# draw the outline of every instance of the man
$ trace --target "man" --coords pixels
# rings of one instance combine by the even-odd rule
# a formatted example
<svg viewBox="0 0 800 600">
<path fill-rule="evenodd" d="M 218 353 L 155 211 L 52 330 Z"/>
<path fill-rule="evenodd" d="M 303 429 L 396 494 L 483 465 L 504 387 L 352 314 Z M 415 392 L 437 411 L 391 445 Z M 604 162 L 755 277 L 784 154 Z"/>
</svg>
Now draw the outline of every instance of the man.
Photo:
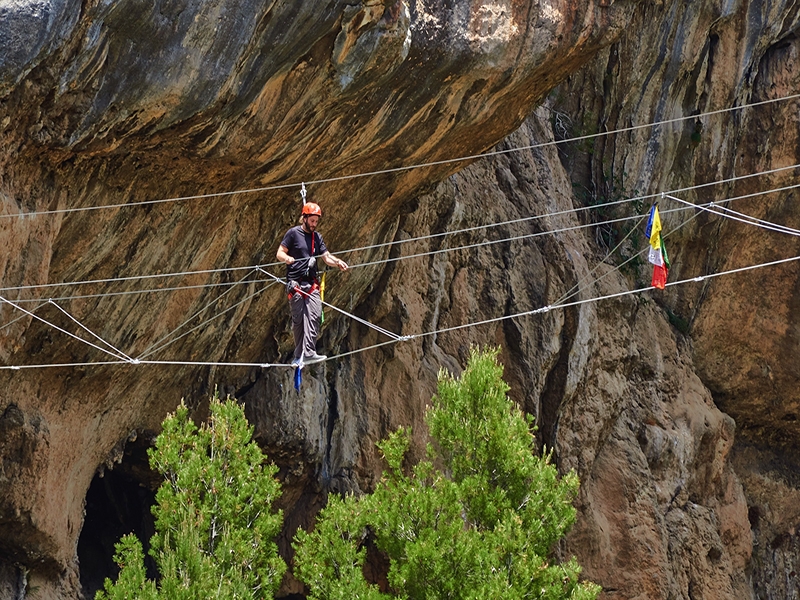
<svg viewBox="0 0 800 600">
<path fill-rule="evenodd" d="M 327 356 L 316 354 L 316 344 L 322 307 L 317 276 L 316 257 L 320 257 L 329 266 L 339 268 L 342 272 L 348 269 L 347 263 L 333 256 L 327 249 L 321 235 L 316 230 L 322 215 L 321 209 L 317 203 L 308 202 L 302 207 L 301 224 L 290 229 L 285 235 L 276 254 L 277 259 L 287 265 L 287 292 L 291 310 L 295 349 L 292 364 L 296 367 L 325 360 Z"/>
</svg>

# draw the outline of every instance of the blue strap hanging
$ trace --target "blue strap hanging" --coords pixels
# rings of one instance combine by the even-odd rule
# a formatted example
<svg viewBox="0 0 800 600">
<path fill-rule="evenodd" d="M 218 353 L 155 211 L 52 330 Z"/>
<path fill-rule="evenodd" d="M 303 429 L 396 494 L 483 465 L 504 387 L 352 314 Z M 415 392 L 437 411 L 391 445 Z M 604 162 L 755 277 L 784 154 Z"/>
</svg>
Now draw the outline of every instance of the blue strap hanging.
<svg viewBox="0 0 800 600">
<path fill-rule="evenodd" d="M 294 380 L 294 384 L 295 390 L 299 393 L 302 381 L 302 367 L 295 368 Z"/>
</svg>

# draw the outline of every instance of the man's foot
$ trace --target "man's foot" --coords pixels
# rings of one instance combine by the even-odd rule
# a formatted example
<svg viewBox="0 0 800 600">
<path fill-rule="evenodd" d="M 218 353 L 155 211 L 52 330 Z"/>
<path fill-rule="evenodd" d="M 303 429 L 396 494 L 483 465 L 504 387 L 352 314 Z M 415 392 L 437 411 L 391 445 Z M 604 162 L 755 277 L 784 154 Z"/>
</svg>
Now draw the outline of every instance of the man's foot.
<svg viewBox="0 0 800 600">
<path fill-rule="evenodd" d="M 303 359 L 301 358 L 294 358 L 291 363 L 292 367 L 299 368 L 303 366 Z"/>
<path fill-rule="evenodd" d="M 321 362 L 327 359 L 327 355 L 320 355 L 315 352 L 312 354 L 308 354 L 304 355 L 303 360 L 304 364 L 311 364 Z"/>
</svg>

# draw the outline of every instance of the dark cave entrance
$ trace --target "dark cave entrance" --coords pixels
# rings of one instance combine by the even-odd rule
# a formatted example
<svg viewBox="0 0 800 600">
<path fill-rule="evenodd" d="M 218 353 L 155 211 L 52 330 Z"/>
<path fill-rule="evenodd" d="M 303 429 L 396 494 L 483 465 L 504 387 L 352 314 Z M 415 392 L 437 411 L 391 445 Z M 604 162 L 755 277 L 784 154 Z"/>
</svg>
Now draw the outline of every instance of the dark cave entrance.
<svg viewBox="0 0 800 600">
<path fill-rule="evenodd" d="M 161 479 L 159 475 L 150 469 L 146 451 L 153 441 L 151 436 L 140 436 L 135 440 L 126 444 L 121 463 L 110 469 L 100 470 L 93 479 L 86 496 L 84 524 L 79 538 L 77 550 L 80 567 L 80 579 L 84 598 L 94 598 L 96 591 L 102 589 L 105 578 L 116 579 L 119 570 L 113 559 L 115 545 L 125 534 L 134 533 L 143 544 L 148 578 L 156 579 L 157 573 L 154 561 L 147 555 L 150 539 L 154 532 L 154 519 L 150 509 L 155 503 L 155 491 Z"/>
</svg>

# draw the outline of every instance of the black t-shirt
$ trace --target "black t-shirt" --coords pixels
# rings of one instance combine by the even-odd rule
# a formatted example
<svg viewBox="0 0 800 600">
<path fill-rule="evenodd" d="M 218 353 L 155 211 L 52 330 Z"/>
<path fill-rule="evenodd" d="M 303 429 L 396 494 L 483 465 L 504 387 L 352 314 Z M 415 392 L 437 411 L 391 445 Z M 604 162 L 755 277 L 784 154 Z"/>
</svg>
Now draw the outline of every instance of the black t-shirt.
<svg viewBox="0 0 800 600">
<path fill-rule="evenodd" d="M 316 232 L 312 234 L 304 231 L 302 226 L 296 226 L 287 231 L 281 243 L 287 250 L 287 254 L 296 260 L 293 264 L 287 265 L 287 279 L 302 282 L 313 282 L 317 277 L 317 271 L 316 262 L 309 268 L 308 258 L 312 256 L 320 256 L 326 253 L 327 249 L 320 233 Z"/>
</svg>

